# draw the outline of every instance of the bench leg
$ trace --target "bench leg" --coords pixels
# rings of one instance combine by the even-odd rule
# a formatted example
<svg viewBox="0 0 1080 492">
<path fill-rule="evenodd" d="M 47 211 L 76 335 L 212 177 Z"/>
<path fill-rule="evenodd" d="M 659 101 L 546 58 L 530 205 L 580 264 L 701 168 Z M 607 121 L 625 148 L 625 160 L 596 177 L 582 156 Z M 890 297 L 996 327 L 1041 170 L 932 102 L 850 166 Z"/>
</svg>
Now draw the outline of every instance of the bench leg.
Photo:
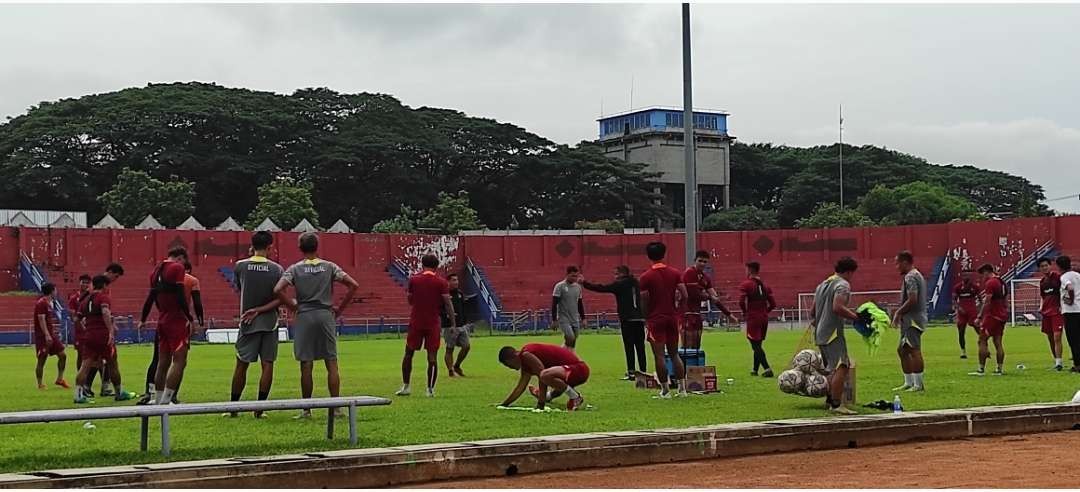
<svg viewBox="0 0 1080 492">
<path fill-rule="evenodd" d="M 163 456 L 169 456 L 171 453 L 169 429 L 169 418 L 168 414 L 163 414 L 161 417 L 161 452 Z"/>
<path fill-rule="evenodd" d="M 355 404 L 349 404 L 349 431 L 350 445 L 355 447 L 358 443 L 357 426 L 357 408 Z"/>
<path fill-rule="evenodd" d="M 334 418 L 335 408 L 328 408 L 327 433 L 327 439 L 332 441 L 334 433 Z"/>
<path fill-rule="evenodd" d="M 145 452 L 148 450 L 148 437 L 149 417 L 141 417 L 140 447 L 140 451 Z"/>
</svg>

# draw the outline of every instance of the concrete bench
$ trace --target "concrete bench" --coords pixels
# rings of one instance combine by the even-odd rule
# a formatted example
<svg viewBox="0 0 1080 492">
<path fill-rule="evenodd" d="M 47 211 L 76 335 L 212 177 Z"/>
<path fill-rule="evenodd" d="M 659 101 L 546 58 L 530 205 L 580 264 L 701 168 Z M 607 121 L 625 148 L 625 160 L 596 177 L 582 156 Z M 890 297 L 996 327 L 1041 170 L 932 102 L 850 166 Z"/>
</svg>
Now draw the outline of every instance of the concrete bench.
<svg viewBox="0 0 1080 492">
<path fill-rule="evenodd" d="M 200 403 L 168 405 L 124 406 L 0 413 L 0 425 L 128 418 L 141 418 L 140 450 L 145 452 L 148 448 L 149 418 L 161 417 L 161 431 L 162 455 L 170 455 L 170 416 L 212 414 L 231 412 L 242 413 L 260 411 L 327 409 L 327 439 L 333 439 L 334 429 L 334 409 L 348 407 L 350 444 L 354 446 L 358 443 L 356 419 L 358 407 L 387 405 L 391 403 L 390 399 L 368 396 L 227 402 Z"/>
</svg>

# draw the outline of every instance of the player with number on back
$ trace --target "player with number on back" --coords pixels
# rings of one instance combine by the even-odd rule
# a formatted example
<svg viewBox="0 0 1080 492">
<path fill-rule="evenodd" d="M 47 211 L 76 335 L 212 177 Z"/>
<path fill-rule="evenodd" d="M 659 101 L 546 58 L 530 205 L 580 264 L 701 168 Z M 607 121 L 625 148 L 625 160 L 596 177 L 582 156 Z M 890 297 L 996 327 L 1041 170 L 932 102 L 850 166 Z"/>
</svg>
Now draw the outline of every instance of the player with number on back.
<svg viewBox="0 0 1080 492">
<path fill-rule="evenodd" d="M 685 385 L 685 366 L 678 354 L 679 337 L 677 315 L 677 306 L 687 295 L 687 289 L 678 270 L 665 264 L 666 246 L 659 242 L 651 242 L 646 247 L 646 253 L 652 264 L 649 270 L 641 275 L 639 281 L 643 311 L 646 316 L 647 339 L 652 347 L 656 369 L 656 378 L 662 390 L 656 398 L 667 399 L 672 397 L 669 385 L 669 376 L 665 362 L 665 351 L 671 357 L 675 378 L 678 382 L 678 396 L 687 396 Z"/>
</svg>

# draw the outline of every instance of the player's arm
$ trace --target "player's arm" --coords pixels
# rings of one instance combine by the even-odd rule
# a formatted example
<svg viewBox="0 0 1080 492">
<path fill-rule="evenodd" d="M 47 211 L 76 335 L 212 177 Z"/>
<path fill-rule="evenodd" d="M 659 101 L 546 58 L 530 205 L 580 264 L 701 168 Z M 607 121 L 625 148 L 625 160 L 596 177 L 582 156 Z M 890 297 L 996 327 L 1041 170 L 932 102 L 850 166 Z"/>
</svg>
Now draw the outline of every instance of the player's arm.
<svg viewBox="0 0 1080 492">
<path fill-rule="evenodd" d="M 201 296 L 201 289 L 198 280 L 196 280 L 192 288 L 192 302 L 196 318 L 200 326 L 204 326 L 204 311 Z"/>
<path fill-rule="evenodd" d="M 738 303 L 739 307 L 744 314 L 748 311 L 748 300 L 749 296 L 747 290 L 740 285 L 740 295 Z"/>
<path fill-rule="evenodd" d="M 520 370 L 520 376 L 517 384 L 510 394 L 499 406 L 509 406 L 515 402 L 525 391 L 537 365 L 542 372 L 542 365 L 534 355 L 527 353 L 522 353 L 520 356 L 522 362 L 522 366 Z M 539 372 L 534 373 L 539 375 Z"/>
<path fill-rule="evenodd" d="M 140 329 L 145 326 L 146 321 L 149 316 L 151 308 L 156 302 L 157 292 L 157 288 L 151 288 L 148 293 L 148 294 L 141 311 L 141 315 L 139 325 Z"/>
<path fill-rule="evenodd" d="M 1067 283 L 1062 285 L 1061 289 L 1064 289 L 1064 294 L 1062 297 L 1064 304 L 1072 306 L 1076 300 L 1076 281 L 1070 281 Z"/>
<path fill-rule="evenodd" d="M 36 314 L 37 322 L 37 328 L 43 335 L 47 344 L 52 342 L 51 334 L 47 328 L 47 314 Z"/>
<path fill-rule="evenodd" d="M 585 289 L 596 292 L 605 293 L 615 293 L 617 289 L 616 288 L 617 283 L 605 284 L 597 284 L 586 281 L 582 281 L 582 285 Z"/>
<path fill-rule="evenodd" d="M 283 302 L 275 296 L 272 300 L 260 306 L 246 310 L 241 317 L 241 322 L 245 324 L 252 322 L 255 318 L 264 313 L 272 311 L 278 308 Z"/>
<path fill-rule="evenodd" d="M 558 305 L 561 298 L 558 296 L 553 296 L 552 299 L 551 314 L 551 318 L 552 322 L 557 322 L 558 318 Z"/>
<path fill-rule="evenodd" d="M 847 292 L 836 292 L 833 299 L 832 309 L 835 314 L 843 318 L 851 320 L 858 320 L 858 315 L 846 305 L 850 294 Z"/>
<path fill-rule="evenodd" d="M 643 316 L 648 317 L 650 304 L 650 292 L 641 288 L 640 292 L 641 310 Z"/>
<path fill-rule="evenodd" d="M 541 409 L 545 408 L 548 388 L 540 379 L 540 375 L 544 369 L 543 363 L 534 355 L 530 353 L 521 353 L 522 372 L 527 376 L 536 375 L 538 382 L 538 392 L 536 409 Z"/>
<path fill-rule="evenodd" d="M 952 292 L 952 303 L 954 307 L 956 312 L 958 315 L 962 314 L 966 314 L 961 306 L 959 299 L 959 292 L 957 288 L 954 288 Z"/>
<path fill-rule="evenodd" d="M 685 283 L 681 282 L 677 284 L 675 295 L 676 305 L 677 305 L 683 300 L 688 298 L 688 293 L 687 288 Z"/>
<path fill-rule="evenodd" d="M 449 293 L 443 293 L 442 296 L 445 311 L 449 320 L 451 329 L 455 329 L 457 326 L 457 314 L 454 309 L 452 297 Z"/>
<path fill-rule="evenodd" d="M 577 307 L 579 315 L 581 320 L 585 320 L 585 309 L 583 303 L 583 299 L 579 298 L 578 300 Z"/>
<path fill-rule="evenodd" d="M 767 305 L 767 312 L 770 312 L 774 310 L 776 306 L 776 302 L 771 289 L 767 288 L 766 287 Z"/>
<path fill-rule="evenodd" d="M 895 326 L 899 326 L 899 321 L 902 316 L 907 313 L 913 308 L 917 301 L 916 296 L 918 296 L 918 288 L 916 287 L 904 286 L 907 290 L 906 295 L 907 299 L 899 307 L 895 312 L 893 316 L 892 323 Z"/>
<path fill-rule="evenodd" d="M 342 299 L 339 304 L 334 310 L 335 318 L 340 317 L 351 301 L 352 301 L 360 285 L 351 276 L 343 272 L 336 279 L 336 281 L 347 286 L 347 290 L 346 294 Z"/>
<path fill-rule="evenodd" d="M 273 292 L 274 296 L 280 301 L 281 305 L 283 305 L 287 308 L 294 311 L 297 309 L 298 305 L 295 299 L 290 298 L 286 293 L 287 288 L 291 285 L 291 282 L 284 277 L 282 277 L 275 286 Z"/>
<path fill-rule="evenodd" d="M 115 341 L 115 337 L 116 329 L 114 320 L 112 316 L 110 307 L 106 305 L 101 306 L 102 317 L 108 332 L 108 342 L 111 346 Z"/>
<path fill-rule="evenodd" d="M 810 323 L 810 327 L 816 327 L 816 302 L 812 302 L 810 308 L 809 317 Z"/>
</svg>

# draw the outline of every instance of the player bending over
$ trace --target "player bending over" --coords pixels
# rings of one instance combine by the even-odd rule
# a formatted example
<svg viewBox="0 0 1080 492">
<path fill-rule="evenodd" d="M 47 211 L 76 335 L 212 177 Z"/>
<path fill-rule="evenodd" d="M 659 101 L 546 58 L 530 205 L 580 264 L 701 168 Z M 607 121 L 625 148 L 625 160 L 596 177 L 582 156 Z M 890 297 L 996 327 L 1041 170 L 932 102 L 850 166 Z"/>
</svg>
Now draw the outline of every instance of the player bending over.
<svg viewBox="0 0 1080 492">
<path fill-rule="evenodd" d="M 538 387 L 533 393 L 537 400 L 536 409 L 544 409 L 547 402 L 565 392 L 569 398 L 566 409 L 572 411 L 582 408 L 584 399 L 576 388 L 588 381 L 590 367 L 573 352 L 565 348 L 550 344 L 532 343 L 523 346 L 520 351 L 508 346 L 503 347 L 499 353 L 499 362 L 512 369 L 520 370 L 520 377 L 516 386 L 500 406 L 510 406 L 524 393 L 533 377 L 538 377 Z"/>
<path fill-rule="evenodd" d="M 57 359 L 57 377 L 55 384 L 64 388 L 71 388 L 63 377 L 66 365 L 66 355 L 64 345 L 60 339 L 59 333 L 52 323 L 52 310 L 54 302 L 55 286 L 48 282 L 44 282 L 41 287 L 42 295 L 35 304 L 34 311 L 34 340 L 37 357 L 37 362 L 35 371 L 38 388 L 42 390 L 46 388 L 43 379 L 44 366 L 49 356 L 55 355 Z"/>
</svg>

